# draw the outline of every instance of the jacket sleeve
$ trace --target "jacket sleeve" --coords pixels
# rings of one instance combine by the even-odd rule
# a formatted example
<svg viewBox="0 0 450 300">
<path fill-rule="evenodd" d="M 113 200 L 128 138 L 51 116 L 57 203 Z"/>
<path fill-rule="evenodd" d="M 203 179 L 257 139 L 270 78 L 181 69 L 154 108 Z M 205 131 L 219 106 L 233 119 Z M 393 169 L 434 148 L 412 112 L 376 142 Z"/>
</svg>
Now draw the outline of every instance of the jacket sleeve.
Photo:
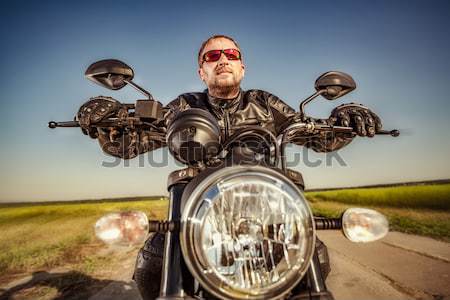
<svg viewBox="0 0 450 300">
<path fill-rule="evenodd" d="M 119 130 L 113 131 L 109 130 L 107 131 L 98 129 L 98 139 L 101 147 L 104 152 L 110 155 L 126 159 L 130 159 L 147 152 L 166 146 L 166 137 L 159 134 L 151 130 L 136 130 L 128 132 L 124 132 Z M 172 101 L 162 109 L 163 117 L 156 125 L 167 130 L 167 127 L 170 123 L 176 114 L 189 108 L 190 106 L 185 96 L 181 95 Z"/>
<path fill-rule="evenodd" d="M 98 137 L 99 143 L 103 151 L 107 154 L 125 159 L 130 159 L 147 152 L 152 151 L 165 146 L 165 138 L 162 137 L 154 132 L 145 130 L 136 130 L 125 133 L 114 129 L 110 131 L 102 130 L 99 129 L 99 133 Z"/>
<path fill-rule="evenodd" d="M 320 132 L 322 133 L 311 135 L 304 135 L 293 138 L 291 143 L 309 148 L 317 152 L 328 152 L 335 151 L 345 146 L 351 142 L 353 138 L 351 135 L 345 134 L 328 132 L 330 133 Z M 263 92 L 264 96 L 267 100 L 268 104 L 271 109 L 275 124 L 277 135 L 281 134 L 286 127 L 300 120 L 300 114 L 276 96 L 266 92 Z M 309 121 L 312 121 L 317 124 L 331 124 L 332 120 L 331 118 L 327 119 L 319 119 L 309 118 Z"/>
<path fill-rule="evenodd" d="M 188 109 L 190 108 L 190 106 L 188 102 L 183 95 L 179 95 L 176 99 L 172 101 L 165 107 L 164 112 L 164 126 L 167 128 L 170 123 L 173 119 L 178 113 Z"/>
</svg>

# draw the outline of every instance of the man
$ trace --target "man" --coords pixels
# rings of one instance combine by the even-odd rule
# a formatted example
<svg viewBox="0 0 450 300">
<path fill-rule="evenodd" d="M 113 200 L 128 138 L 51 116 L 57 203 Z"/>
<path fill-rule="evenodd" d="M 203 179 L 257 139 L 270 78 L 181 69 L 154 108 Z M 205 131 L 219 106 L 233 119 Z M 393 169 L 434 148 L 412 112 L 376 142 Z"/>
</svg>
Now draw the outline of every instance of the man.
<svg viewBox="0 0 450 300">
<path fill-rule="evenodd" d="M 267 92 L 259 90 L 242 91 L 240 85 L 245 73 L 245 67 L 239 45 L 230 37 L 222 35 L 215 35 L 206 40 L 201 46 L 198 56 L 198 74 L 207 87 L 204 93 L 187 93 L 181 95 L 165 107 L 166 112 L 163 126 L 167 126 L 177 113 L 192 107 L 200 108 L 210 111 L 217 119 L 222 130 L 224 137 L 231 135 L 236 129 L 249 125 L 258 125 L 270 130 L 276 135 L 286 126 L 294 121 L 298 114 L 277 97 Z M 151 132 L 139 132 L 127 133 L 99 130 L 89 126 L 105 118 L 124 112 L 120 102 L 108 97 L 98 97 L 85 103 L 80 109 L 77 116 L 84 133 L 98 139 L 104 152 L 116 156 L 128 159 L 148 151 L 154 150 L 165 145 L 164 141 L 159 142 L 154 139 Z M 334 109 L 329 119 L 315 121 L 321 123 L 354 127 L 358 135 L 372 137 L 381 127 L 380 119 L 365 106 L 354 104 L 345 104 Z M 337 150 L 351 142 L 352 137 L 342 134 L 336 134 L 332 136 L 324 136 L 300 139 L 297 144 L 303 145 L 320 152 L 327 152 Z"/>
<path fill-rule="evenodd" d="M 198 74 L 208 89 L 203 92 L 183 94 L 166 106 L 164 121 L 160 126 L 168 126 L 173 118 L 180 112 L 190 108 L 200 108 L 211 112 L 218 122 L 224 138 L 228 137 L 237 129 L 250 125 L 256 125 L 268 129 L 277 136 L 284 128 L 296 120 L 300 115 L 277 97 L 267 92 L 259 90 L 242 91 L 240 84 L 245 74 L 245 67 L 240 47 L 233 38 L 223 35 L 215 35 L 206 40 L 202 45 L 198 54 Z M 99 97 L 84 104 L 80 109 L 78 116 L 83 132 L 94 138 L 98 137 L 101 147 L 106 153 L 128 159 L 136 156 L 141 153 L 165 146 L 165 141 L 155 141 L 150 131 L 123 132 L 97 129 L 88 126 L 110 116 L 124 113 L 124 109 L 119 102 L 107 97 Z M 144 299 L 150 299 L 158 296 L 164 235 L 155 235 L 152 239 L 148 240 L 139 255 L 136 267 L 135 277 Z M 321 123 L 346 126 L 352 126 L 359 136 L 373 137 L 376 131 L 381 129 L 381 122 L 377 116 L 364 106 L 355 104 L 345 104 L 334 109 L 329 119 L 315 121 Z M 351 142 L 352 137 L 344 134 L 304 137 L 300 139 L 296 143 L 322 152 L 335 151 Z"/>
</svg>

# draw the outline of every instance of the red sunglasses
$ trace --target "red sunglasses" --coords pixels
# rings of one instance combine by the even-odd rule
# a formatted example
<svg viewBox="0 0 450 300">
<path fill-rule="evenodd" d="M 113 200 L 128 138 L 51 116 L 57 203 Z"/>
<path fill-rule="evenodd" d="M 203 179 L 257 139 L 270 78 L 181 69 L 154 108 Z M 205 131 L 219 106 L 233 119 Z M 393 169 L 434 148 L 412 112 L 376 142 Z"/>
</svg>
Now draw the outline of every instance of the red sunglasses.
<svg viewBox="0 0 450 300">
<path fill-rule="evenodd" d="M 241 53 L 236 49 L 225 49 L 221 50 L 211 50 L 205 53 L 204 52 L 202 64 L 204 62 L 215 62 L 219 60 L 221 56 L 222 53 L 226 56 L 228 60 L 240 60 L 241 58 Z"/>
</svg>

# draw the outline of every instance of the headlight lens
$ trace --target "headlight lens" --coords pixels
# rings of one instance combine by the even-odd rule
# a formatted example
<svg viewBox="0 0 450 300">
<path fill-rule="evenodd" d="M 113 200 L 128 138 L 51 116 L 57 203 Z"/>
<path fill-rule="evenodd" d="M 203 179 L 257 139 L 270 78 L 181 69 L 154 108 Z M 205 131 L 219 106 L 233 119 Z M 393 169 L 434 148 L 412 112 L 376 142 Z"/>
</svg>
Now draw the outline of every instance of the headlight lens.
<svg viewBox="0 0 450 300">
<path fill-rule="evenodd" d="M 234 167 L 221 169 L 209 176 L 198 185 L 191 194 L 186 204 L 182 218 L 181 244 L 186 263 L 200 283 L 213 294 L 221 298 L 248 299 L 260 299 L 279 296 L 289 291 L 301 278 L 307 269 L 314 246 L 314 230 L 312 214 L 302 192 L 292 183 L 276 171 L 260 167 Z"/>
<path fill-rule="evenodd" d="M 374 210 L 362 208 L 350 208 L 345 211 L 342 218 L 342 228 L 346 237 L 353 242 L 363 242 L 361 243 L 371 242 L 382 238 L 387 235 L 389 228 L 389 223 L 385 216 Z"/>
<path fill-rule="evenodd" d="M 130 245 L 143 243 L 148 235 L 149 227 L 149 223 L 146 214 L 140 211 L 126 211 L 122 212 L 110 213 L 98 219 L 95 225 L 95 234 L 99 239 L 108 244 L 117 244 Z"/>
</svg>

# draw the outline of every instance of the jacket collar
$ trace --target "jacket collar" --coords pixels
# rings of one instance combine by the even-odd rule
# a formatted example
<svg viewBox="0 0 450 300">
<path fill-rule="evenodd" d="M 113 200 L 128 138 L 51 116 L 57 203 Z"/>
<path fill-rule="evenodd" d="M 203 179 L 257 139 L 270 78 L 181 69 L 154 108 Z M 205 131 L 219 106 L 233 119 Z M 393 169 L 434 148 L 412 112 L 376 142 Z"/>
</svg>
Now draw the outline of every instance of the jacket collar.
<svg viewBox="0 0 450 300">
<path fill-rule="evenodd" d="M 207 95 L 208 101 L 212 108 L 216 111 L 223 112 L 224 109 L 226 109 L 231 113 L 235 112 L 238 108 L 244 93 L 243 92 L 241 88 L 236 98 L 232 99 L 227 99 L 219 98 L 212 96 L 209 94 L 207 89 L 204 91 Z"/>
</svg>

